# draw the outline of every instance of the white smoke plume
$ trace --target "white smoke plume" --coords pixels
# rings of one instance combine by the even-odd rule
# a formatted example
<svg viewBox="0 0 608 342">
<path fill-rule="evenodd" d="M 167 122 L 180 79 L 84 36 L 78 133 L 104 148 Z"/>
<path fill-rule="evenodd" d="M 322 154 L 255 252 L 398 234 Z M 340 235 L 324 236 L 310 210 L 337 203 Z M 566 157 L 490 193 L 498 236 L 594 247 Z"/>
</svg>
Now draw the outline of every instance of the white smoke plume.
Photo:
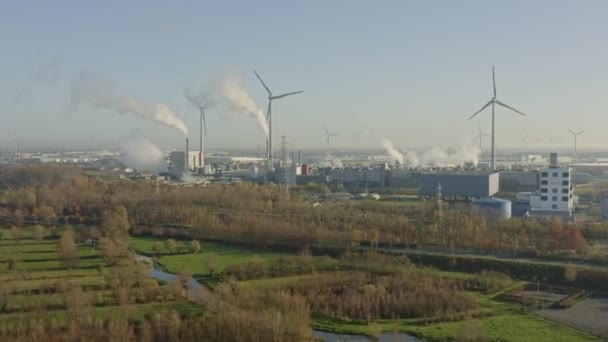
<svg viewBox="0 0 608 342">
<path fill-rule="evenodd" d="M 169 127 L 177 129 L 188 137 L 188 131 L 186 126 L 182 120 L 166 104 L 153 104 L 147 103 L 135 97 L 115 94 L 112 82 L 95 73 L 82 71 L 77 78 L 73 79 L 70 83 L 70 88 L 71 104 L 76 107 L 81 103 L 85 103 L 93 107 L 112 110 L 121 114 L 127 113 L 157 122 Z"/>
<path fill-rule="evenodd" d="M 219 81 L 214 88 L 213 96 L 216 101 L 215 102 L 223 108 L 229 114 L 246 114 L 255 119 L 257 125 L 264 133 L 267 138 L 269 134 L 268 124 L 266 120 L 265 114 L 257 105 L 247 90 L 242 83 L 242 77 L 241 73 L 233 71 L 225 78 Z"/>
<path fill-rule="evenodd" d="M 130 139 L 125 143 L 123 144 L 122 149 L 123 153 L 121 157 L 121 162 L 129 167 L 139 171 L 162 172 L 167 171 L 167 167 L 164 161 L 164 153 L 155 145 L 143 137 L 135 135 L 132 135 Z"/>
<path fill-rule="evenodd" d="M 392 142 L 386 139 L 382 139 L 381 142 L 382 147 L 385 149 L 389 156 L 389 160 L 390 164 L 395 164 L 398 162 L 399 164 L 403 164 L 404 159 L 403 154 L 399 151 L 393 146 Z"/>
<path fill-rule="evenodd" d="M 393 145 L 389 140 L 382 140 L 382 145 L 389 155 L 390 164 L 395 164 L 395 162 L 412 167 L 456 167 L 465 165 L 467 163 L 472 163 L 476 165 L 479 161 L 480 150 L 465 143 L 447 149 L 436 147 L 419 154 L 413 151 L 407 151 L 405 156 L 398 150 Z"/>
</svg>

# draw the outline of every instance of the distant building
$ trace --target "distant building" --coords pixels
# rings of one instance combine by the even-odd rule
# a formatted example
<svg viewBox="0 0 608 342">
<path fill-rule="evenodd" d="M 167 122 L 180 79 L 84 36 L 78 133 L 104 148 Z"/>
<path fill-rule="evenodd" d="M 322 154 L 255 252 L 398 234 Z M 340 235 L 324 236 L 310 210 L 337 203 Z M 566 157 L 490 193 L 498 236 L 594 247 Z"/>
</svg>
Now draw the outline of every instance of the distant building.
<svg viewBox="0 0 608 342">
<path fill-rule="evenodd" d="M 539 173 L 534 171 L 500 171 L 500 191 L 507 192 L 531 192 L 536 191 L 539 187 Z"/>
<path fill-rule="evenodd" d="M 554 216 L 571 217 L 574 205 L 574 188 L 572 182 L 572 168 L 566 167 L 559 167 L 557 163 L 557 153 L 551 153 L 551 160 L 549 168 L 540 170 L 540 188 L 530 196 L 530 205 L 531 209 L 530 214 L 533 216 Z"/>
<path fill-rule="evenodd" d="M 182 176 L 182 174 L 186 172 L 186 155 L 184 151 L 172 151 L 170 154 L 169 174 L 173 177 L 178 178 Z"/>
<path fill-rule="evenodd" d="M 434 172 L 432 173 L 422 173 L 420 176 L 420 182 L 419 195 L 424 196 L 436 196 L 437 188 L 438 184 L 441 184 L 442 190 L 442 195 L 446 198 L 470 200 L 472 199 L 490 197 L 499 191 L 499 173 L 481 172 Z"/>
</svg>

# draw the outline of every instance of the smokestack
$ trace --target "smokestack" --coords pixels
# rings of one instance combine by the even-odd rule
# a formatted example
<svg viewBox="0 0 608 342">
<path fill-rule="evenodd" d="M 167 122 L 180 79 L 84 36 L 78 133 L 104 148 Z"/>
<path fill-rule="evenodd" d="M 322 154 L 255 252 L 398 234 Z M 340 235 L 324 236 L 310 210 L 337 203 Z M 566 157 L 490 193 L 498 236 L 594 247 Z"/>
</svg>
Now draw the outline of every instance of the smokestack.
<svg viewBox="0 0 608 342">
<path fill-rule="evenodd" d="M 550 153 L 550 168 L 557 168 L 558 166 L 558 160 L 557 153 Z"/>
<path fill-rule="evenodd" d="M 185 166 L 187 172 L 189 169 L 189 140 L 190 139 L 186 138 L 186 144 L 185 157 L 186 164 Z"/>
<path fill-rule="evenodd" d="M 301 166 L 302 164 L 302 157 L 301 150 L 298 150 L 298 166 Z"/>
</svg>

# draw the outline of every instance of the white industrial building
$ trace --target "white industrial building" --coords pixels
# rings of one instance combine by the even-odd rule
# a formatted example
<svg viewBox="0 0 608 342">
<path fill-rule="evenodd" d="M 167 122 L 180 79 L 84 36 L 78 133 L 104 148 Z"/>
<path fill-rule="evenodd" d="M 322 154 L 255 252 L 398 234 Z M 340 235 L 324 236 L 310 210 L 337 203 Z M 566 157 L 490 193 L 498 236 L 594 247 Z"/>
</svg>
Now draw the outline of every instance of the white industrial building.
<svg viewBox="0 0 608 342">
<path fill-rule="evenodd" d="M 540 189 L 530 195 L 530 214 L 533 216 L 554 216 L 571 217 L 574 206 L 574 197 L 572 179 L 572 169 L 568 167 L 559 167 L 557 163 L 557 153 L 552 153 L 551 155 L 549 168 L 539 170 L 540 178 Z"/>
</svg>

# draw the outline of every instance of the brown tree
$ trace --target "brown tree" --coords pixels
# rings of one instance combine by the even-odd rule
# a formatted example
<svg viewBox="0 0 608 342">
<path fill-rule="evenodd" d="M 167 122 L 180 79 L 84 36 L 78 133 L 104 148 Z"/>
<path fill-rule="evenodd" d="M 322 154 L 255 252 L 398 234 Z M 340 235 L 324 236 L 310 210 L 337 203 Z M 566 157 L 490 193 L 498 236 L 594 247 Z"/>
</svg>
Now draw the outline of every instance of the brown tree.
<svg viewBox="0 0 608 342">
<path fill-rule="evenodd" d="M 67 268 L 71 268 L 75 266 L 78 262 L 77 247 L 75 241 L 74 232 L 70 227 L 63 232 L 61 237 L 59 241 L 59 245 L 58 247 L 60 256 Z"/>
</svg>

